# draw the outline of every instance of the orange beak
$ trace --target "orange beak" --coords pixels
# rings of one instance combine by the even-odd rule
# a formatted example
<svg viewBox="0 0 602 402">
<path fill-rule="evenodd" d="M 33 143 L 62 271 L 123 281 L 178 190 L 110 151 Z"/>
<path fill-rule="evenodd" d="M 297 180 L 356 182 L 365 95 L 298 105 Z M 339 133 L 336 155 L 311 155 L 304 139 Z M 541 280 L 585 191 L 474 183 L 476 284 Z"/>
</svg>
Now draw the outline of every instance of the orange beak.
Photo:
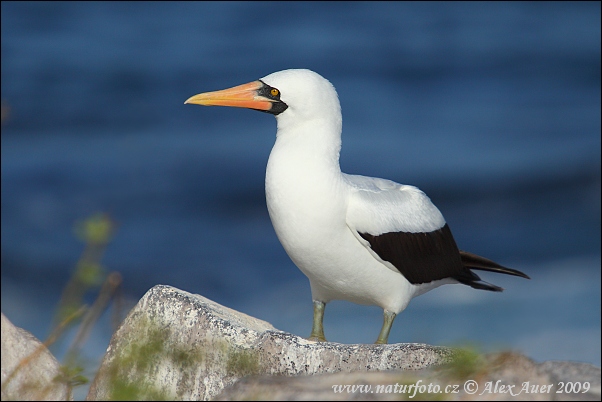
<svg viewBox="0 0 602 402">
<path fill-rule="evenodd" d="M 254 81 L 249 83 L 223 90 L 198 94 L 191 97 L 185 101 L 185 104 L 195 104 L 207 106 L 225 106 L 246 108 L 264 111 L 270 111 L 273 103 L 278 101 L 259 95 L 259 90 L 265 85 L 260 81 Z"/>
</svg>

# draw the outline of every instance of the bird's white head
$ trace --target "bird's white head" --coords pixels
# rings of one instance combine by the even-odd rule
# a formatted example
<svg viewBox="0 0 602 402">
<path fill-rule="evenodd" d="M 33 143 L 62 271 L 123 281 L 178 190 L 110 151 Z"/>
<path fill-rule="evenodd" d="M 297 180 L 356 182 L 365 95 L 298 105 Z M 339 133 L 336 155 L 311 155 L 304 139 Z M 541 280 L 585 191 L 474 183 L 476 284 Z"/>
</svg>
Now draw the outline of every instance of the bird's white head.
<svg viewBox="0 0 602 402">
<path fill-rule="evenodd" d="M 334 133 L 340 134 L 342 118 L 339 100 L 335 89 L 330 82 L 315 72 L 305 69 L 289 69 L 270 74 L 259 80 L 224 90 L 199 94 L 188 99 L 185 103 L 198 104 L 208 106 L 227 106 L 248 108 L 274 114 L 278 121 L 279 130 L 292 126 L 299 126 L 303 123 L 319 121 L 319 124 L 331 126 Z"/>
<path fill-rule="evenodd" d="M 285 111 L 277 116 L 279 127 L 290 121 L 296 124 L 300 121 L 307 122 L 316 119 L 322 120 L 327 119 L 340 124 L 341 118 L 340 105 L 336 90 L 329 81 L 313 71 L 305 69 L 289 69 L 270 74 L 260 80 L 264 83 L 280 91 L 280 98 L 288 107 Z"/>
</svg>

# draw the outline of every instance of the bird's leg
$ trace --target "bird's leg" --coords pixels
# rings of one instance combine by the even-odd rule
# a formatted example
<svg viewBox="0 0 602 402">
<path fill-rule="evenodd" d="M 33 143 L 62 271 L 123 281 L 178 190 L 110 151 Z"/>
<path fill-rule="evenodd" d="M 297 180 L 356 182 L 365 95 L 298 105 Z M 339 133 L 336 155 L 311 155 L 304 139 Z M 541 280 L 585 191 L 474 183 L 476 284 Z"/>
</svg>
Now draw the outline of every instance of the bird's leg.
<svg viewBox="0 0 602 402">
<path fill-rule="evenodd" d="M 378 344 L 387 344 L 390 331 L 394 320 L 397 314 L 384 310 L 384 320 L 382 328 L 377 340 L 375 343 Z"/>
<path fill-rule="evenodd" d="M 326 304 L 320 301 L 314 300 L 313 303 L 313 321 L 312 330 L 309 338 L 308 339 L 312 341 L 326 342 L 326 339 L 324 335 L 323 324 L 323 320 L 325 305 Z"/>
</svg>

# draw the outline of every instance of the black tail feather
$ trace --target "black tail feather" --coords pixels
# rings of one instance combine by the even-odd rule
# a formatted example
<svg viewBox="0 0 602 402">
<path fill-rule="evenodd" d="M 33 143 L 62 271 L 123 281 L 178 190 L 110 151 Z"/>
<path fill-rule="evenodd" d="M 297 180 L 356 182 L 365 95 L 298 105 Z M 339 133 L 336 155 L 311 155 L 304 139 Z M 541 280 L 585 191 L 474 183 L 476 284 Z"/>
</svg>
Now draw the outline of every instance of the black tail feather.
<svg viewBox="0 0 602 402">
<path fill-rule="evenodd" d="M 460 279 L 456 278 L 459 282 L 465 285 L 467 285 L 473 288 L 478 289 L 498 292 L 502 292 L 504 289 L 495 285 L 486 282 L 481 280 L 480 280 L 477 275 L 477 280 L 470 280 Z"/>
<path fill-rule="evenodd" d="M 460 250 L 461 261 L 466 268 L 493 272 L 500 273 L 522 277 L 530 280 L 530 277 L 524 273 L 520 271 L 502 266 L 492 261 L 478 255 L 467 252 Z M 480 289 L 486 289 L 481 287 L 476 287 L 469 283 L 465 283 L 468 285 Z"/>
</svg>

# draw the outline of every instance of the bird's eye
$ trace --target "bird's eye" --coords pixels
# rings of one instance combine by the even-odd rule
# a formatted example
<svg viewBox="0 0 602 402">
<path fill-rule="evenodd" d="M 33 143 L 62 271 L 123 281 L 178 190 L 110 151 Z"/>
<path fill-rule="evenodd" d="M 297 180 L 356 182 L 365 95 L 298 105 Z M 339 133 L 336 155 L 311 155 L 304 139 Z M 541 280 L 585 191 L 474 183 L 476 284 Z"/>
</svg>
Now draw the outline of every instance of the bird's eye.
<svg viewBox="0 0 602 402">
<path fill-rule="evenodd" d="M 274 88 L 273 87 L 270 91 L 270 94 L 275 97 L 279 95 L 279 90 Z"/>
</svg>

